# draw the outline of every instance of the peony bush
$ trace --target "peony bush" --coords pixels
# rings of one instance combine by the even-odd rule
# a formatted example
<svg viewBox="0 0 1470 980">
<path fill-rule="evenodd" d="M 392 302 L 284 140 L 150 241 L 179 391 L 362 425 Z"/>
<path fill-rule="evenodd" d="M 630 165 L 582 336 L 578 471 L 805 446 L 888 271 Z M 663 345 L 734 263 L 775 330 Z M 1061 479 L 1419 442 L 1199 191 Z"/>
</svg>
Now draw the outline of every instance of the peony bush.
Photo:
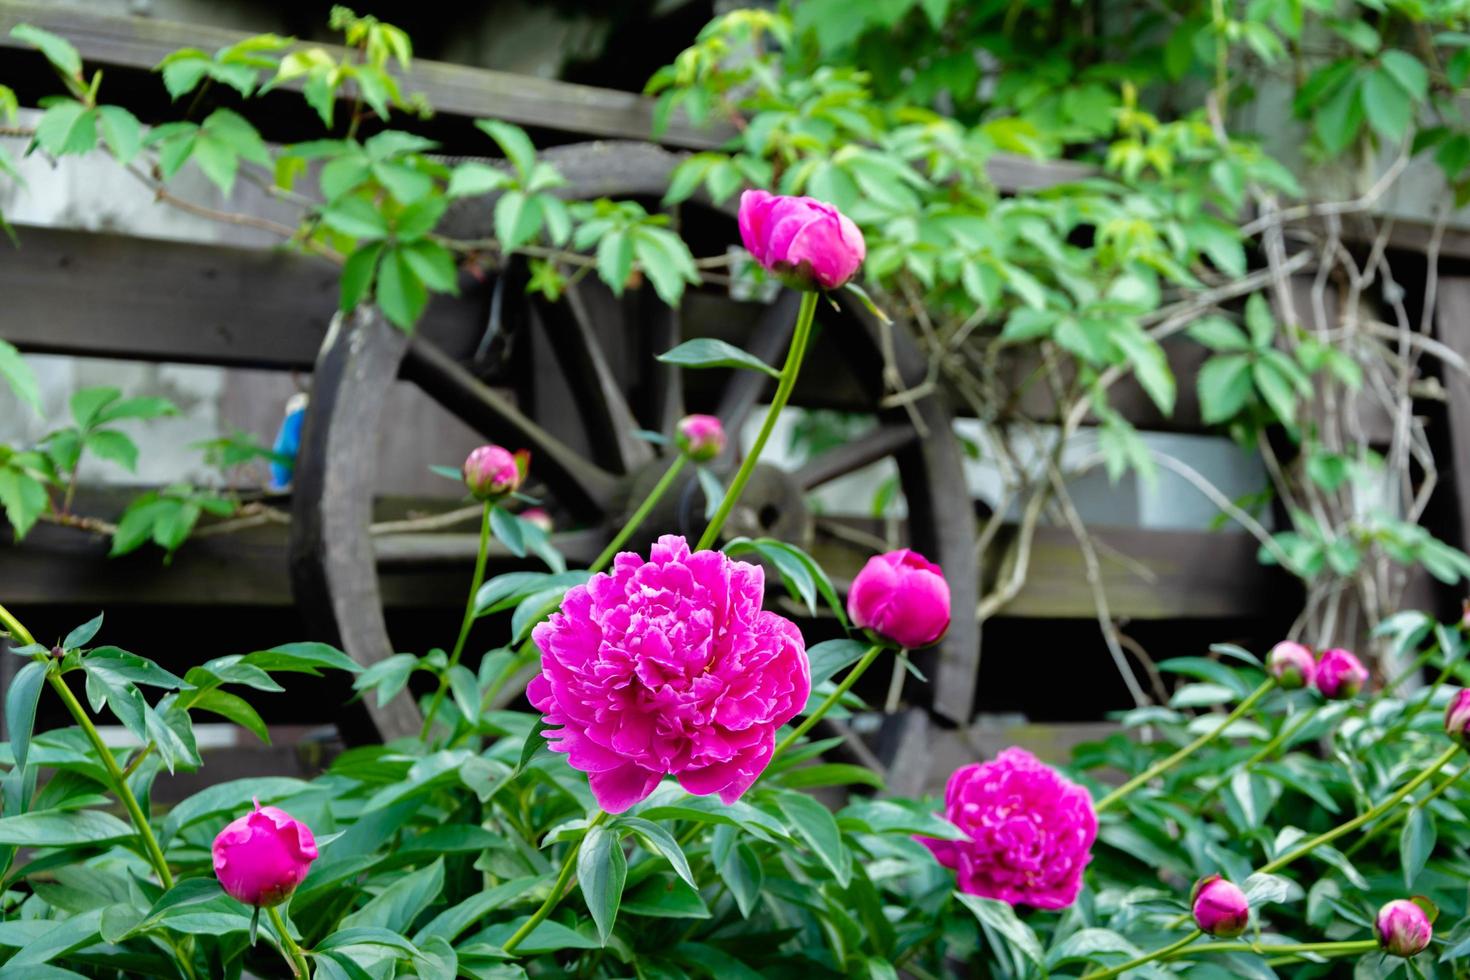
<svg viewBox="0 0 1470 980">
<path fill-rule="evenodd" d="M 752 189 L 741 198 L 740 234 L 756 265 L 804 295 L 768 412 L 695 543 L 666 534 L 644 553 L 627 548 L 683 466 L 704 464 L 728 448 L 717 422 L 695 415 L 678 424 L 664 475 L 590 568 L 569 570 L 546 536 L 547 516 L 509 513 L 535 461 L 515 447 L 482 446 L 463 463 L 465 493 L 483 506 L 482 541 L 460 629 L 450 652 L 402 653 L 366 669 L 322 643 L 215 656 L 176 675 L 143 656 L 105 644 L 101 615 L 52 640 L 0 604 L 0 623 L 23 664 L 7 691 L 0 799 L 0 979 L 65 977 L 592 978 L 1200 977 L 1451 976 L 1465 974 L 1470 787 L 1466 786 L 1465 628 L 1406 610 L 1386 620 L 1379 639 L 1410 672 L 1377 678 L 1353 652 L 1281 641 L 1263 658 L 1229 644 L 1163 661 L 1172 700 L 1118 715 L 1116 732 L 1054 767 L 1015 747 L 951 773 L 943 799 L 910 800 L 883 793 L 882 773 L 826 758 L 844 740 L 821 722 L 862 707 L 856 684 L 876 665 L 902 674 L 909 652 L 942 638 L 953 614 L 943 569 L 907 549 L 873 557 L 853 582 L 845 605 L 822 568 L 789 544 L 780 563 L 745 561 L 771 545 L 722 535 L 800 372 L 822 294 L 855 286 L 868 250 L 860 227 L 832 204 Z M 218 783 L 165 810 L 151 801 L 156 776 L 202 765 L 192 726 L 202 711 L 265 732 L 250 700 L 322 671 L 351 673 L 358 697 L 416 697 L 424 718 L 421 737 L 345 751 L 317 779 L 263 778 Z M 374 301 L 406 328 L 414 305 L 372 276 L 380 260 L 435 273 L 442 243 L 414 237 L 390 188 L 358 183 L 330 226 L 343 237 L 386 206 L 399 237 L 355 245 L 343 306 Z M 766 608 L 768 574 L 815 608 L 819 599 L 848 635 L 809 646 L 795 623 Z M 408 43 L 385 24 L 339 11 L 364 58 L 347 74 L 373 78 Z M 526 184 L 513 192 L 559 216 L 522 134 L 487 124 Z M 60 39 L 27 28 L 76 96 L 62 112 L 103 113 Z M 548 568 L 483 579 L 490 536 L 517 536 Z M 513 178 L 465 163 L 444 192 L 503 189 Z M 467 650 L 474 621 L 509 612 L 503 647 Z M 136 749 L 107 746 L 95 721 L 104 707 L 138 739 Z M 348 76 L 304 58 L 307 99 Z M 36 733 L 40 698 L 56 698 L 74 724 Z M 442 171 L 401 164 L 437 190 Z M 160 145 L 190 135 L 187 127 L 153 134 Z M 671 279 L 648 268 L 654 289 L 671 292 Z"/>
</svg>

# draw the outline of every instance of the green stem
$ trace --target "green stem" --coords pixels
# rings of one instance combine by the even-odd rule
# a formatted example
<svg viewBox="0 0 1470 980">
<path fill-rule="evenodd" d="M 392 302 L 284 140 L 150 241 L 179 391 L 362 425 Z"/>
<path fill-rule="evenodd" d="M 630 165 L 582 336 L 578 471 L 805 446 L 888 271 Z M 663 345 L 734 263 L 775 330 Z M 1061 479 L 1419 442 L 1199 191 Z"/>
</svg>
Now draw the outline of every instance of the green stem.
<svg viewBox="0 0 1470 980">
<path fill-rule="evenodd" d="M 1456 784 L 1470 771 L 1470 760 L 1461 768 L 1441 782 L 1423 798 L 1402 812 L 1406 814 L 1418 808 L 1422 808 Z M 1382 831 L 1398 822 L 1399 814 L 1397 813 L 1371 829 L 1361 837 L 1343 853 L 1350 859 Z"/>
<path fill-rule="evenodd" d="M 1300 716 L 1281 728 L 1276 735 L 1259 750 L 1241 764 L 1240 771 L 1248 772 L 1256 765 L 1266 759 L 1308 723 L 1315 714 L 1314 710 L 1302 711 Z M 1217 780 L 1201 797 L 1196 807 L 1196 812 L 1202 812 L 1205 805 L 1230 780 L 1227 775 Z"/>
<path fill-rule="evenodd" d="M 1084 974 L 1081 980 L 1106 980 L 1148 963 L 1168 959 L 1204 934 L 1197 928 L 1174 943 L 1141 956 L 1118 966 Z"/>
<path fill-rule="evenodd" d="M 623 527 L 591 565 L 589 571 L 595 574 L 607 566 L 607 565 L 643 523 L 662 497 L 673 484 L 686 464 L 688 458 L 681 453 L 674 460 L 637 509 L 628 519 Z"/>
<path fill-rule="evenodd" d="M 1124 797 L 1133 790 L 1172 768 L 1219 735 L 1276 685 L 1274 679 L 1268 679 L 1241 702 L 1220 724 L 1166 758 L 1158 762 L 1112 791 L 1095 804 L 1095 811 L 1100 813 Z"/>
<path fill-rule="evenodd" d="M 706 550 L 714 545 L 730 513 L 751 476 L 780 413 L 788 401 L 795 384 L 809 341 L 819 293 L 807 290 L 803 295 L 786 361 L 779 376 L 777 390 L 753 445 L 731 482 L 719 506 L 701 538 L 695 550 Z"/>
<path fill-rule="evenodd" d="M 1389 696 L 1401 684 L 1410 677 L 1417 674 L 1439 650 L 1439 645 L 1434 643 L 1417 656 L 1412 663 L 1383 687 L 1375 700 Z"/>
<path fill-rule="evenodd" d="M 285 954 L 294 976 L 302 980 L 307 980 L 310 976 L 309 966 L 300 947 L 291 936 L 277 907 L 273 906 L 267 909 L 270 919 L 282 943 L 282 950 Z"/>
<path fill-rule="evenodd" d="M 115 791 L 127 811 L 143 843 L 148 858 L 166 889 L 173 887 L 174 879 L 162 850 L 135 796 L 127 784 L 127 778 L 86 712 L 60 676 L 51 669 L 51 661 L 45 654 L 37 654 L 34 659 L 46 669 L 47 681 L 63 702 L 93 747 L 107 771 Z M 0 622 L 12 636 L 30 646 L 36 642 L 33 636 L 4 606 L 0 604 Z"/>
<path fill-rule="evenodd" d="M 1451 745 L 1426 768 L 1391 796 L 1353 819 L 1311 839 L 1297 848 L 1263 866 L 1258 873 L 1274 873 L 1306 855 L 1317 847 L 1330 842 L 1373 820 L 1392 809 L 1415 789 L 1449 763 L 1461 750 L 1458 745 Z"/>
<path fill-rule="evenodd" d="M 1345 941 L 1331 941 L 1275 945 L 1249 942 L 1224 942 L 1203 944 L 1190 949 L 1188 954 L 1211 953 L 1251 952 L 1263 955 L 1322 954 L 1346 955 L 1359 952 L 1370 952 L 1379 947 L 1376 939 Z"/>
<path fill-rule="evenodd" d="M 874 644 L 862 657 L 844 679 L 811 714 L 776 746 L 771 758 L 772 763 L 820 720 L 842 697 L 855 683 L 875 660 L 887 647 L 881 644 Z"/>
<path fill-rule="evenodd" d="M 536 911 L 502 946 L 503 952 L 510 953 L 542 922 L 549 916 L 562 897 L 573 874 L 584 835 L 569 848 L 561 870 L 548 896 Z M 606 811 L 599 810 L 588 826 L 588 832 L 605 821 L 609 815 Z"/>
<path fill-rule="evenodd" d="M 895 657 L 887 694 L 884 704 L 884 713 L 890 715 L 896 713 L 901 699 L 904 677 L 907 672 L 908 650 L 900 650 Z"/>
<path fill-rule="evenodd" d="M 484 505 L 475 569 L 459 633 L 455 644 L 424 718 L 420 739 L 426 741 L 430 734 L 434 718 L 443 701 L 449 685 L 450 672 L 458 663 L 475 619 L 476 598 L 484 579 L 491 533 L 492 516 L 494 504 L 487 501 Z"/>
</svg>

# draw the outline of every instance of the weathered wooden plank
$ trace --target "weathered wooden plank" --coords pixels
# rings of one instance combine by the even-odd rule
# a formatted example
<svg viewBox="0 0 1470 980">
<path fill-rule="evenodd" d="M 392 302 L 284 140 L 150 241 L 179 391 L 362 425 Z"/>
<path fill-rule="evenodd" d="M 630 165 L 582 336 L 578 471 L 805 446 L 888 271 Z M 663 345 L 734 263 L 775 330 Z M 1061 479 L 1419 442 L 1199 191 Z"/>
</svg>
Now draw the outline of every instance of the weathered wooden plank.
<svg viewBox="0 0 1470 980">
<path fill-rule="evenodd" d="M 337 306 L 339 271 L 325 262 L 285 250 L 262 250 L 17 225 L 18 249 L 0 241 L 0 337 L 27 351 L 309 371 Z M 419 330 L 456 355 L 471 351 L 484 327 L 489 288 L 464 275 L 461 297 L 438 296 L 430 305 Z"/>
<path fill-rule="evenodd" d="M 652 138 L 654 101 L 633 93 L 420 59 L 403 78 L 405 92 L 422 92 L 439 115 L 478 118 L 489 116 L 532 127 L 573 135 L 645 140 Z M 8 35 L 17 23 L 30 23 L 62 35 L 74 43 L 85 60 L 95 64 L 150 72 L 168 53 L 183 47 L 221 48 L 247 37 L 244 32 L 204 25 L 96 13 L 84 7 L 0 0 L 0 49 L 27 47 Z M 1092 168 L 1064 161 L 1037 161 L 999 153 L 987 164 L 992 179 L 1001 190 L 1037 189 L 1080 179 L 1092 173 Z M 671 147 L 705 149 L 721 146 L 735 134 L 729 126 L 695 127 L 677 113 L 657 141 Z"/>
<path fill-rule="evenodd" d="M 1441 470 L 1441 479 L 1448 477 L 1449 491 L 1455 498 L 1460 534 L 1459 544 L 1463 548 L 1470 543 L 1470 381 L 1463 373 L 1445 367 L 1443 381 L 1447 399 L 1448 441 L 1449 458 Z M 1435 328 L 1439 340 L 1463 355 L 1470 355 L 1470 276 L 1442 276 L 1438 286 L 1435 315 Z"/>
</svg>

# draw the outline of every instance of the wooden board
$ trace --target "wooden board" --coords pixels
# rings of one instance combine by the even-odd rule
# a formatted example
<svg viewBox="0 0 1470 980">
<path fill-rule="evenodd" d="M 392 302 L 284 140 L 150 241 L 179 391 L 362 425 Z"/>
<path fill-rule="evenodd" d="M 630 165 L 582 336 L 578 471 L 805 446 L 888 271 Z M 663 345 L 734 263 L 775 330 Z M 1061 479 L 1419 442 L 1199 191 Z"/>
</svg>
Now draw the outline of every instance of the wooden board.
<svg viewBox="0 0 1470 980">
<path fill-rule="evenodd" d="M 402 81 L 405 92 L 422 92 L 440 116 L 468 118 L 492 117 L 568 136 L 652 139 L 653 101 L 633 93 L 419 59 Z M 150 72 L 168 53 L 187 46 L 211 50 L 231 45 L 249 35 L 235 30 L 149 18 L 102 15 L 79 6 L 0 0 L 0 50 L 29 47 L 8 36 L 13 25 L 28 22 L 70 39 L 88 64 Z M 1036 189 L 1082 178 L 1093 172 L 1090 167 L 1064 162 L 1035 161 L 1000 153 L 989 161 L 990 176 L 1002 190 Z M 677 114 L 658 140 L 669 147 L 707 149 L 724 145 L 735 133 L 729 126 L 694 127 Z M 479 137 L 480 152 L 490 152 L 488 141 Z"/>
</svg>

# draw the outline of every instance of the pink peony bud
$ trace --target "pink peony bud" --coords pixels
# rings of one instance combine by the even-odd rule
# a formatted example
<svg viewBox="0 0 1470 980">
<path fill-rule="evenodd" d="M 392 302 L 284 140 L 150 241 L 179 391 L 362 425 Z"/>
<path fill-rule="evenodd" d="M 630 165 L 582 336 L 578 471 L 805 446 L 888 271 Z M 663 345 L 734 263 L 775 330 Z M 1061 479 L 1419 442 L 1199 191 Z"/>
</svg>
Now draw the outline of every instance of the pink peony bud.
<svg viewBox="0 0 1470 980">
<path fill-rule="evenodd" d="M 871 557 L 855 578 L 849 593 L 847 607 L 853 623 L 907 649 L 916 649 L 934 644 L 944 635 L 950 623 L 950 590 L 940 567 L 915 552 L 905 549 Z"/>
<path fill-rule="evenodd" d="M 693 461 L 699 463 L 709 462 L 721 454 L 726 447 L 727 439 L 720 420 L 716 416 L 693 414 L 682 418 L 677 425 L 676 442 L 680 450 Z"/>
<path fill-rule="evenodd" d="M 260 807 L 257 800 L 254 810 L 228 824 L 215 838 L 212 848 L 214 870 L 224 890 L 230 895 L 245 904 L 258 907 L 270 907 L 283 903 L 302 881 L 318 854 L 313 834 L 307 826 L 276 807 Z"/>
<path fill-rule="evenodd" d="M 779 196 L 759 190 L 748 190 L 742 195 L 738 217 L 739 228 L 744 246 L 761 265 L 779 276 L 795 289 L 837 289 L 853 278 L 866 257 L 866 245 L 862 233 L 853 222 L 834 207 L 807 197 Z"/>
<path fill-rule="evenodd" d="M 1470 687 L 1458 691 L 1448 705 L 1445 718 L 1445 729 L 1448 736 L 1463 747 L 1470 749 L 1470 734 L 1467 734 L 1467 727 L 1470 727 Z"/>
<path fill-rule="evenodd" d="M 1199 929 L 1208 934 L 1223 938 L 1235 938 L 1246 930 L 1250 915 L 1249 903 L 1244 893 L 1239 887 L 1218 875 L 1211 875 L 1197 882 L 1192 892 L 1192 907 L 1194 919 Z"/>
<path fill-rule="evenodd" d="M 1321 694 L 1329 699 L 1344 700 L 1354 697 L 1361 691 L 1369 678 L 1369 672 L 1354 654 L 1345 649 L 1336 648 L 1325 651 L 1317 662 L 1314 683 Z"/>
<path fill-rule="evenodd" d="M 1416 955 L 1428 947 L 1433 934 L 1430 918 L 1425 909 L 1415 902 L 1407 899 L 1399 899 L 1388 902 L 1379 910 L 1375 925 L 1379 945 L 1388 954 L 1406 958 Z"/>
<path fill-rule="evenodd" d="M 1470 598 L 1462 600 L 1462 616 L 1460 621 L 1462 628 L 1470 629 Z"/>
<path fill-rule="evenodd" d="M 1298 689 L 1312 684 L 1316 669 L 1316 660 L 1311 650 L 1302 644 L 1291 641 L 1283 641 L 1276 644 L 1268 654 L 1266 664 L 1267 671 L 1276 681 L 1281 688 L 1289 690 Z"/>
<path fill-rule="evenodd" d="M 554 528 L 554 523 L 548 512 L 541 508 L 530 508 L 520 514 L 521 519 L 537 527 L 547 534 L 551 533 Z"/>
<path fill-rule="evenodd" d="M 525 452 L 514 454 L 499 446 L 487 445 L 476 448 L 470 453 L 463 466 L 464 480 L 472 495 L 481 501 L 494 501 L 516 491 L 521 485 L 529 455 Z"/>
</svg>

